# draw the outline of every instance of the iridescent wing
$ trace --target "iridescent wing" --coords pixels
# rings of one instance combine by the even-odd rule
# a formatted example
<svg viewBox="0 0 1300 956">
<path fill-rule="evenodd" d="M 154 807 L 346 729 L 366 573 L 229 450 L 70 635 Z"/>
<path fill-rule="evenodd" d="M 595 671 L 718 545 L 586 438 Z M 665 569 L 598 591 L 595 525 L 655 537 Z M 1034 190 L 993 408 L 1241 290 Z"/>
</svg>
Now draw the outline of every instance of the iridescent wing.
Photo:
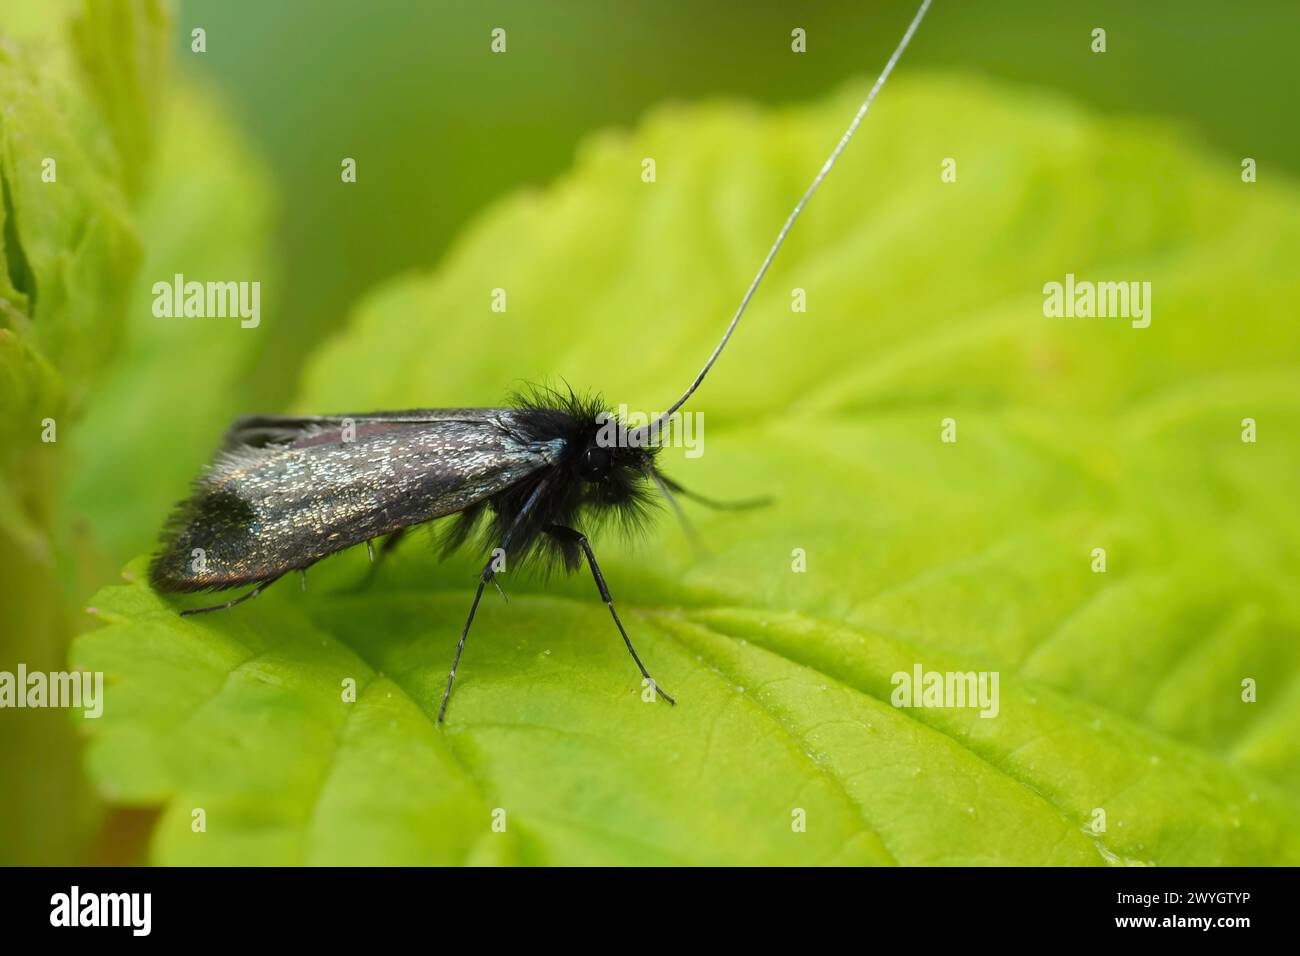
<svg viewBox="0 0 1300 956">
<path fill-rule="evenodd" d="M 516 427 L 518 413 L 511 409 L 433 409 L 310 418 L 255 417 L 238 420 L 226 435 L 222 450 L 195 483 L 190 497 L 176 507 L 151 568 L 151 579 L 159 591 L 198 591 L 269 580 L 348 547 L 471 507 L 549 466 L 563 450 L 563 440 L 531 441 Z"/>
</svg>

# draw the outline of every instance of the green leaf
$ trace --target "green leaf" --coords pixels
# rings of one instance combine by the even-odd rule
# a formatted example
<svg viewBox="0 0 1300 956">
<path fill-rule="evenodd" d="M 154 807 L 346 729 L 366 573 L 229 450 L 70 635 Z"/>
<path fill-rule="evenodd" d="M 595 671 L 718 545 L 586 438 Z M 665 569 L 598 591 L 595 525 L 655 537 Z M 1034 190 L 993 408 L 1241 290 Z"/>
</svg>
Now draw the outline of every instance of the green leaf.
<svg viewBox="0 0 1300 956">
<path fill-rule="evenodd" d="M 162 0 L 85 0 L 78 16 L 70 20 L 70 33 L 87 88 L 94 94 L 108 124 L 122 164 L 122 175 L 133 196 L 141 191 L 154 147 L 155 129 L 168 88 L 167 51 L 171 21 Z"/>
<path fill-rule="evenodd" d="M 480 556 L 435 563 L 426 546 L 408 544 L 367 590 L 364 550 L 313 568 L 309 593 L 283 585 L 235 611 L 185 620 L 144 584 L 144 560 L 94 600 L 106 627 L 78 641 L 74 662 L 107 673 L 105 716 L 88 724 L 90 772 L 111 800 L 164 807 L 151 852 L 160 863 L 1293 864 L 1300 860 L 1299 516 L 1289 494 L 1300 459 L 1300 386 L 1292 305 L 1300 293 L 1300 198 L 1291 186 L 1241 183 L 1236 160 L 1200 155 L 1174 132 L 963 79 L 910 80 L 891 87 L 793 235 L 693 408 L 706 414 L 705 455 L 668 454 L 666 469 L 689 487 L 716 497 L 777 496 L 768 510 L 693 514 L 711 554 L 695 555 L 668 520 L 644 543 L 600 535 L 594 545 L 640 654 L 679 706 L 641 702 L 638 676 L 587 577 L 539 582 L 506 574 L 510 604 L 485 597 L 444 726 L 433 720 Z M 648 412 L 666 406 L 699 367 L 780 223 L 857 103 L 861 84 L 824 103 L 769 115 L 727 104 L 659 110 L 632 135 L 606 135 L 583 148 L 573 173 L 543 193 L 516 195 L 482 217 L 435 272 L 379 289 L 311 365 L 297 406 L 304 411 L 493 403 L 522 378 L 563 378 Z M 1043 284 L 1064 278 L 1152 282 L 1152 323 L 1043 317 Z M 893 675 L 914 669 L 1000 673 L 999 711 L 892 707 Z M 958 183 L 940 182 L 942 158 L 958 159 Z M 508 312 L 490 311 L 493 288 L 508 290 Z M 656 158 L 657 183 L 640 181 L 642 158 Z M 808 290 L 808 312 L 790 311 L 794 287 Z M 1245 417 L 1258 421 L 1258 443 L 1240 440 Z M 958 442 L 939 441 L 945 418 L 957 421 Z M 1258 681 L 1258 703 L 1242 701 L 1243 679 Z M 1091 571 L 1095 547 L 1107 549 L 1107 572 Z"/>
<path fill-rule="evenodd" d="M 70 4 L 42 0 L 8 0 L 0 9 L 0 564 L 0 669 L 12 671 L 20 661 L 32 671 L 58 669 L 65 661 L 72 628 L 66 593 L 67 567 L 75 558 L 55 530 L 58 490 L 70 463 L 65 452 L 71 427 L 119 342 L 126 322 L 127 292 L 141 255 L 126 182 L 138 178 L 147 157 L 147 142 L 125 143 L 121 122 L 147 126 L 151 105 L 141 88 L 163 89 L 165 25 L 153 0 L 85 0 L 84 14 L 116 41 L 129 34 L 141 42 L 132 49 L 119 49 L 110 67 L 107 49 L 92 50 L 95 40 L 85 33 L 78 49 L 61 35 Z M 84 813 L 72 729 L 57 713 L 25 710 L 7 717 L 0 743 L 0 764 L 12 769 L 12 780 L 0 795 L 0 861 L 45 864 L 70 860 Z M 134 90 L 121 81 L 130 75 L 141 81 Z M 34 828 L 37 819 L 60 824 Z"/>
<path fill-rule="evenodd" d="M 0 188 L 3 192 L 0 241 L 4 268 L 0 276 L 0 324 L 29 341 L 64 378 L 73 410 L 78 408 L 92 380 L 114 349 L 125 320 L 125 290 L 140 258 L 137 237 L 118 174 L 122 166 L 109 141 L 110 137 L 65 68 L 50 68 L 61 62 L 53 52 L 38 45 L 20 46 L 0 39 L 0 101 L 6 105 L 0 116 Z"/>
</svg>

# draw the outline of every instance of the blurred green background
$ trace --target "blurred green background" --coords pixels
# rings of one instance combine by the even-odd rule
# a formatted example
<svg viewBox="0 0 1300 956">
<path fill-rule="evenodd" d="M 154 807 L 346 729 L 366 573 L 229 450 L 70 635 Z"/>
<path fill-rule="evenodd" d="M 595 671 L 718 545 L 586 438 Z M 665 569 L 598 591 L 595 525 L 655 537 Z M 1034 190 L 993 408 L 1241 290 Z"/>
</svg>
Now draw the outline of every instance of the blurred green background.
<svg viewBox="0 0 1300 956">
<path fill-rule="evenodd" d="M 155 537 L 157 521 L 234 413 L 281 410 L 297 391 L 301 363 L 342 324 L 360 296 L 388 277 L 433 267 L 467 223 L 493 201 L 523 187 L 543 186 L 571 165 L 577 144 L 597 129 L 633 127 L 657 103 L 727 97 L 769 104 L 810 101 L 880 66 L 914 9 L 914 3 L 692 2 L 276 2 L 183 2 L 163 26 L 171 67 L 132 93 L 142 103 L 164 101 L 152 163 L 133 163 L 129 123 L 115 126 L 125 199 L 136 211 L 143 276 L 167 275 L 170 268 L 261 277 L 264 289 L 261 333 L 213 343 L 210 353 L 170 364 L 169 331 L 152 333 L 136 289 L 118 342 L 120 365 L 71 380 L 69 412 L 86 422 L 80 435 L 69 429 L 74 458 L 58 467 L 10 454 L 15 499 L 49 535 L 54 555 L 48 569 L 6 540 L 0 669 L 19 659 L 58 667 L 88 597 Z M 901 69 L 1001 79 L 1055 92 L 1104 112 L 1172 121 L 1225 157 L 1256 157 L 1262 178 L 1300 172 L 1300 127 L 1295 123 L 1297 4 L 938 2 Z M 137 860 L 148 810 L 104 812 L 83 781 L 73 732 L 49 713 L 6 722 L 0 742 L 0 863 L 116 862 Z M 193 399 L 172 409 L 175 446 L 131 467 L 106 467 L 150 422 L 152 395 L 183 392 Z M 19 3 L 0 11 L 0 29 L 18 41 L 59 36 L 76 3 Z M 339 160 L 346 155 L 358 160 L 358 184 L 340 189 Z M 508 29 L 509 56 L 487 54 L 489 30 Z M 1105 57 L 1088 52 L 1088 33 L 1099 25 L 1109 32 Z M 788 36 L 796 25 L 808 31 L 808 54 L 791 55 Z M 206 29 L 206 53 L 190 52 L 190 30 Z M 132 185 L 131 170 L 168 170 Z"/>
<path fill-rule="evenodd" d="M 292 394 L 296 379 L 289 373 L 324 332 L 339 325 L 355 298 L 385 276 L 431 265 L 469 219 L 488 202 L 524 185 L 542 185 L 568 166 L 583 135 L 609 126 L 631 128 L 651 105 L 665 101 L 731 96 L 767 103 L 797 102 L 823 95 L 847 78 L 878 68 L 916 6 L 905 2 L 598 2 L 414 2 L 407 0 L 284 2 L 182 2 L 176 40 L 179 63 L 217 81 L 272 171 L 281 205 L 275 248 L 284 270 L 280 303 L 247 381 L 248 407 L 275 407 Z M 1105 111 L 1173 118 L 1230 155 L 1253 155 L 1271 172 L 1300 170 L 1300 129 L 1292 120 L 1300 10 L 1295 3 L 958 2 L 940 2 L 908 59 L 908 70 L 940 69 L 1050 88 Z M 338 191 L 338 157 L 357 157 L 361 170 L 356 190 Z M 509 56 L 486 56 L 489 31 L 498 25 L 508 28 Z M 189 25 L 208 29 L 208 53 L 198 57 L 187 52 Z M 1109 52 L 1094 56 L 1085 41 L 1098 25 L 1109 31 Z M 790 30 L 797 25 L 808 31 L 808 54 L 790 55 Z"/>
</svg>

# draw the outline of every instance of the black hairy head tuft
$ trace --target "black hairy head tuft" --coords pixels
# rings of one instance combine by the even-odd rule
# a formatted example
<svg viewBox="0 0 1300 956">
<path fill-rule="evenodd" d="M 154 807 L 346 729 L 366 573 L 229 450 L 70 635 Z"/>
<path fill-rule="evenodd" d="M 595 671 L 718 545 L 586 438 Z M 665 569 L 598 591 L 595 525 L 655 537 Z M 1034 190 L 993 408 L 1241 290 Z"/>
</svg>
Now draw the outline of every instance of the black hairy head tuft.
<svg viewBox="0 0 1300 956">
<path fill-rule="evenodd" d="M 563 450 L 549 467 L 492 497 L 481 535 L 481 546 L 487 554 L 510 537 L 507 554 L 518 562 L 539 559 L 547 570 L 560 566 L 572 571 L 582 559 L 579 547 L 568 537 L 547 533 L 552 527 L 571 528 L 590 535 L 603 526 L 614 524 L 630 535 L 643 532 L 657 500 L 651 475 L 656 449 L 633 447 L 625 443 L 626 430 L 598 395 L 580 395 L 567 385 L 562 388 L 534 385 L 512 395 L 511 429 L 530 442 L 563 441 Z M 443 541 L 448 551 L 462 544 L 483 515 L 482 510 L 459 517 Z M 518 528 L 515 520 L 528 509 Z M 536 500 L 527 505 L 540 487 Z"/>
</svg>

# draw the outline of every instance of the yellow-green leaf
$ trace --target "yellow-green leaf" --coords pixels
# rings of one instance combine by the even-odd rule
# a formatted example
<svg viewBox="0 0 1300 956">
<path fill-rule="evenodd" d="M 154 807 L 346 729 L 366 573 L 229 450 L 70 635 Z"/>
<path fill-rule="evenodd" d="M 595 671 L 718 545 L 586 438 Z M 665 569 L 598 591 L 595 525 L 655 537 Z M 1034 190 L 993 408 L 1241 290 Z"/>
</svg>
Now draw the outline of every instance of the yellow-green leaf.
<svg viewBox="0 0 1300 956">
<path fill-rule="evenodd" d="M 643 659 L 680 704 L 650 703 L 591 582 L 582 575 L 544 583 L 507 573 L 508 606 L 488 595 L 470 638 L 445 726 L 432 721 L 481 557 L 438 563 L 417 538 L 367 588 L 364 550 L 314 568 L 308 593 L 286 584 L 233 611 L 186 620 L 143 584 L 144 563 L 94 601 L 108 626 L 79 640 L 73 660 L 109 675 L 104 717 L 90 724 L 90 769 L 105 794 L 124 803 L 163 805 L 152 857 L 162 863 L 1293 864 L 1300 860 L 1299 513 L 1291 500 L 1300 459 L 1296 323 L 1300 198 L 1291 186 L 1242 183 L 1234 160 L 1200 154 L 1172 131 L 1088 115 L 1063 102 L 961 79 L 909 80 L 892 87 L 799 226 L 692 409 L 706 414 L 705 454 L 666 456 L 669 474 L 712 497 L 776 496 L 767 510 L 713 515 L 687 505 L 711 551 L 696 555 L 666 517 L 647 542 L 599 538 L 595 547 Z M 435 271 L 378 289 L 312 364 L 296 406 L 307 412 L 495 403 L 521 379 L 565 379 L 647 412 L 665 407 L 704 360 L 778 225 L 854 109 L 858 86 L 819 105 L 768 114 L 726 104 L 661 109 L 632 134 L 604 136 L 584 147 L 571 174 L 543 193 L 516 195 L 482 217 Z M 1065 277 L 1152 283 L 1151 320 L 1046 318 L 1043 288 Z M 893 707 L 895 674 L 929 670 L 999 673 L 998 710 Z M 807 312 L 791 311 L 792 289 L 807 290 Z M 640 180 L 643 158 L 656 159 L 657 182 Z M 495 288 L 508 290 L 507 312 L 490 310 Z M 940 180 L 943 159 L 957 160 L 957 182 Z M 1242 441 L 1244 418 L 1258 423 L 1258 441 Z"/>
</svg>

